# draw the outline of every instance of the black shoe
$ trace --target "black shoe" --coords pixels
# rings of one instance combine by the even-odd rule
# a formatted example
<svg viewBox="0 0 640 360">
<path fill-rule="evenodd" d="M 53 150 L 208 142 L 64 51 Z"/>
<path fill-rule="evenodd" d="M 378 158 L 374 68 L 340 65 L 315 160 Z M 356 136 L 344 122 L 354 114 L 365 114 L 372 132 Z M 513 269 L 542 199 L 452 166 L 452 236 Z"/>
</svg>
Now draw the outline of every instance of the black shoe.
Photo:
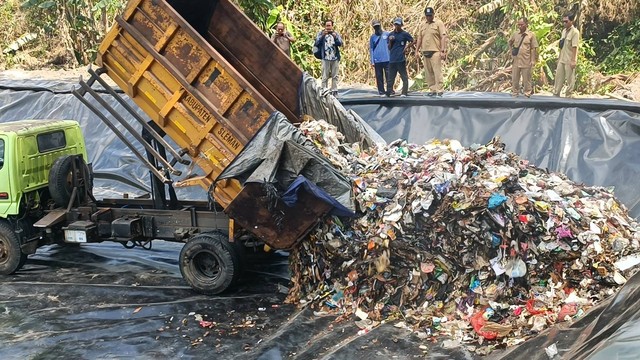
<svg viewBox="0 0 640 360">
<path fill-rule="evenodd" d="M 442 92 L 438 92 L 437 95 L 438 97 L 442 97 L 444 93 Z"/>
<path fill-rule="evenodd" d="M 426 96 L 431 97 L 435 97 L 436 95 L 436 93 L 434 92 L 430 92 L 426 93 Z"/>
</svg>

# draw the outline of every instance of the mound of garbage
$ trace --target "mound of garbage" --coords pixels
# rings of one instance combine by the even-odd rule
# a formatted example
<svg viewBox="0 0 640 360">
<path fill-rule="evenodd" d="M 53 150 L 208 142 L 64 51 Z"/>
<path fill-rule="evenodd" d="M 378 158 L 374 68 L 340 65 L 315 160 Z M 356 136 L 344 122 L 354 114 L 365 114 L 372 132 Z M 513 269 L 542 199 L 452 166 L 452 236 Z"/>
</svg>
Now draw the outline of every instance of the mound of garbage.
<svg viewBox="0 0 640 360">
<path fill-rule="evenodd" d="M 464 147 L 456 140 L 433 140 L 423 145 L 409 144 L 401 140 L 364 151 L 355 144 L 345 144 L 334 127 L 321 120 L 302 123 L 301 128 L 333 163 L 352 179 L 359 212 L 356 218 L 328 218 L 291 252 L 292 286 L 287 301 L 310 304 L 318 310 L 340 314 L 340 319 L 354 319 L 363 333 L 383 322 L 396 320 L 395 325 L 416 331 L 421 338 L 435 340 L 442 334 L 451 347 L 463 344 L 478 354 L 485 354 L 495 348 L 519 344 L 555 323 L 578 319 L 591 307 L 613 294 L 635 272 L 640 261 L 640 235 L 638 223 L 628 216 L 626 208 L 616 200 L 610 189 L 576 184 L 561 174 L 550 173 L 507 151 L 498 138 L 486 144 Z"/>
</svg>

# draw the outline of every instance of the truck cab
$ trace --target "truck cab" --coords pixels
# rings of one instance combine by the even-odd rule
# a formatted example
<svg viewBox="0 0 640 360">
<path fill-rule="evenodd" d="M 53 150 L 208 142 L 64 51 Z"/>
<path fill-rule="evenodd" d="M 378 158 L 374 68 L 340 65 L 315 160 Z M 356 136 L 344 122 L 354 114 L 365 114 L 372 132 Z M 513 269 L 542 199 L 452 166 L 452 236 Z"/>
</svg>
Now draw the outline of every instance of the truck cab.
<svg viewBox="0 0 640 360">
<path fill-rule="evenodd" d="M 79 124 L 71 120 L 21 120 L 0 124 L 0 274 L 10 274 L 18 270 L 24 262 L 28 254 L 35 252 L 35 245 L 29 246 L 29 241 L 35 234 L 32 224 L 50 207 L 69 198 L 69 187 L 66 183 L 72 155 L 87 159 L 85 143 Z M 51 174 L 59 179 L 50 182 Z"/>
</svg>

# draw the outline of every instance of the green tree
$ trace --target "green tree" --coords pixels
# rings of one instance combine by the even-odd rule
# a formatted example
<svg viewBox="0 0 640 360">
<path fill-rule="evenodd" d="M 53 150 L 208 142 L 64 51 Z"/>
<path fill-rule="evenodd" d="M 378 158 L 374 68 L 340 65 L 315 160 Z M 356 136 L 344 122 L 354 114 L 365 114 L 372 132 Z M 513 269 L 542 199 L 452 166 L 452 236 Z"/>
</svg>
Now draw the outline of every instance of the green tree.
<svg viewBox="0 0 640 360">
<path fill-rule="evenodd" d="M 322 25 L 322 22 L 327 15 L 330 4 L 325 1 L 317 0 L 276 0 L 272 1 L 264 0 L 239 0 L 238 3 L 248 17 L 252 19 L 269 36 L 273 33 L 275 24 L 279 21 L 283 22 L 288 30 L 296 40 L 292 45 L 291 50 L 292 59 L 304 70 L 315 76 L 320 76 L 320 62 L 313 57 L 312 49 L 316 34 Z"/>
<path fill-rule="evenodd" d="M 640 69 L 640 19 L 636 19 L 632 22 L 623 24 L 612 31 L 600 44 L 598 53 L 594 52 L 592 58 L 596 61 L 601 63 L 600 68 L 605 74 L 613 74 L 626 72 L 630 69 Z"/>
<path fill-rule="evenodd" d="M 31 27 L 37 29 L 46 37 L 61 37 L 68 48 L 73 54 L 75 61 L 80 65 L 90 64 L 95 58 L 97 48 L 112 22 L 115 15 L 121 11 L 124 5 L 124 0 L 28 0 L 22 3 L 21 8 L 27 13 L 30 20 Z"/>
</svg>

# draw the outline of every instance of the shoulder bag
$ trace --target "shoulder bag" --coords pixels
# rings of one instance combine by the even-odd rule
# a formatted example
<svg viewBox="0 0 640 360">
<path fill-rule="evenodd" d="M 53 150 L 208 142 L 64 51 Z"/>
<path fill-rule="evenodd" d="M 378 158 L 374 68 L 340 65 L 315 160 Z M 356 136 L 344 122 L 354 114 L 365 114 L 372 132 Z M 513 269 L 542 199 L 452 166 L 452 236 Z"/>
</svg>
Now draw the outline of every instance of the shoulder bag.
<svg viewBox="0 0 640 360">
<path fill-rule="evenodd" d="M 526 37 L 526 33 L 524 33 L 518 46 L 519 47 L 513 47 L 512 50 L 512 56 L 517 56 L 519 52 L 519 48 L 520 48 L 523 42 L 525 37 Z"/>
</svg>

